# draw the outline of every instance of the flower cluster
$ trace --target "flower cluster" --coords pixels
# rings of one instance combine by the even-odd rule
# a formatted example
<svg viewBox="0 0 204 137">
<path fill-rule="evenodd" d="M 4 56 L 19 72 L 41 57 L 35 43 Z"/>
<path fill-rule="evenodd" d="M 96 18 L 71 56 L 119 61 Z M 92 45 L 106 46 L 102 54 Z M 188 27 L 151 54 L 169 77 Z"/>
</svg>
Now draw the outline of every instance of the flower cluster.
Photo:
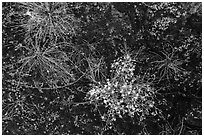
<svg viewBox="0 0 204 137">
<path fill-rule="evenodd" d="M 171 23 L 175 23 L 178 21 L 176 19 L 168 17 L 162 17 L 164 18 L 160 18 L 155 21 L 153 25 L 153 27 L 163 30 L 167 30 Z"/>
<path fill-rule="evenodd" d="M 151 34 L 157 37 L 158 39 L 164 32 L 165 31 L 172 25 L 177 23 L 177 20 L 175 18 L 167 17 L 162 17 L 160 18 L 159 18 L 153 22 L 152 27 Z"/>
<path fill-rule="evenodd" d="M 114 73 L 114 77 L 110 80 L 109 80 L 104 84 L 100 84 L 98 85 L 93 87 L 88 93 L 88 99 L 89 99 L 93 102 L 98 105 L 103 104 L 108 110 L 107 114 L 106 114 L 101 118 L 107 121 L 107 117 L 112 118 L 112 120 L 116 120 L 116 116 L 120 117 L 121 119 L 124 115 L 128 114 L 130 117 L 134 117 L 134 116 L 138 117 L 140 121 L 141 121 L 147 117 L 145 116 L 153 115 L 157 115 L 154 98 L 155 100 L 156 91 L 152 88 L 150 84 L 146 82 L 141 83 L 141 80 L 138 80 L 135 75 L 134 77 L 135 60 L 134 60 L 128 55 L 125 56 L 115 61 L 112 65 L 112 72 Z"/>
</svg>

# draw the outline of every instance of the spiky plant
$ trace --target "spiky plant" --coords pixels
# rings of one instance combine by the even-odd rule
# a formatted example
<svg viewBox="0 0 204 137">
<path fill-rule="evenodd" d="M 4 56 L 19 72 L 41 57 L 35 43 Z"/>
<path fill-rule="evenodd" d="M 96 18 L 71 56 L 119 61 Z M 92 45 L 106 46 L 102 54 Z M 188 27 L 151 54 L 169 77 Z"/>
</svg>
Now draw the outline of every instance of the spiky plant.
<svg viewBox="0 0 204 137">
<path fill-rule="evenodd" d="M 104 57 L 98 58 L 92 57 L 94 56 L 91 56 L 86 59 L 86 60 L 88 64 L 88 69 L 87 78 L 91 80 L 90 81 L 94 82 L 95 83 L 100 82 L 98 81 L 103 81 L 106 77 L 105 70 L 106 72 L 106 65 L 104 61 Z"/>
<path fill-rule="evenodd" d="M 25 54 L 20 57 L 16 63 L 11 65 L 15 67 L 14 71 L 15 75 L 18 76 L 19 85 L 21 81 L 23 81 L 24 77 L 33 77 L 31 78 L 37 80 L 41 79 L 42 80 L 51 86 L 56 86 L 57 83 L 62 83 L 60 84 L 65 85 L 75 80 L 74 74 L 74 70 L 79 70 L 79 69 L 76 64 L 81 64 L 76 62 L 81 60 L 73 60 L 73 55 L 74 57 L 78 54 L 81 54 L 69 43 L 64 43 L 66 42 L 56 44 L 56 43 L 47 40 L 45 43 L 40 41 L 39 39 L 35 39 L 30 45 L 20 45 L 16 47 L 16 50 L 24 50 Z"/>
<path fill-rule="evenodd" d="M 163 51 L 160 52 L 164 55 L 163 56 L 157 55 L 159 58 L 158 60 L 151 62 L 155 67 L 155 68 L 159 75 L 158 82 L 160 82 L 162 80 L 168 80 L 168 81 L 172 79 L 178 80 L 181 77 L 186 74 L 187 71 L 183 68 L 180 66 L 187 61 L 185 60 L 178 59 L 178 58 L 175 54 L 176 51 L 175 50 L 170 44 L 167 44 L 167 45 L 163 47 Z M 168 48 L 168 52 L 167 50 Z"/>
<path fill-rule="evenodd" d="M 19 23 L 12 27 L 20 27 L 24 29 L 25 31 L 25 41 L 27 42 L 31 42 L 32 38 L 36 37 L 44 39 L 44 41 L 48 38 L 57 40 L 60 39 L 68 39 L 75 35 L 76 34 L 77 26 L 77 20 L 72 13 L 72 12 L 68 6 L 68 3 L 62 2 L 21 2 L 23 3 L 18 3 L 18 8 L 22 9 L 22 11 L 17 13 L 22 16 L 22 19 L 17 19 Z"/>
</svg>

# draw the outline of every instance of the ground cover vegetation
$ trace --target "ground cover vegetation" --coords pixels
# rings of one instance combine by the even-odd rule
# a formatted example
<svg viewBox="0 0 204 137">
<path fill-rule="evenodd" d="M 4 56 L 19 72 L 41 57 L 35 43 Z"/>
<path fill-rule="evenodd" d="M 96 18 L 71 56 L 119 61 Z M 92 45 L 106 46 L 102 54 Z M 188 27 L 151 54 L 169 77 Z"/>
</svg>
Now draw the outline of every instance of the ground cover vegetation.
<svg viewBox="0 0 204 137">
<path fill-rule="evenodd" d="M 49 135 L 84 134 L 104 135 L 108 134 L 131 135 L 197 135 L 202 134 L 202 29 L 202 3 L 171 3 L 151 2 L 147 3 L 137 2 L 111 3 L 103 2 L 99 3 L 41 2 L 2 2 L 2 9 L 2 129 L 2 133 L 6 135 Z"/>
</svg>

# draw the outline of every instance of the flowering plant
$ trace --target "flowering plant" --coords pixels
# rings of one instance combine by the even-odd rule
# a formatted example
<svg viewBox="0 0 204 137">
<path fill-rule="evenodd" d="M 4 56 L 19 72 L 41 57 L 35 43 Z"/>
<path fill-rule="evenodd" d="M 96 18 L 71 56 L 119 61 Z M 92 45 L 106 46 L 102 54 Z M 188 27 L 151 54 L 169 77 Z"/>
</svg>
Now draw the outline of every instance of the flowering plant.
<svg viewBox="0 0 204 137">
<path fill-rule="evenodd" d="M 130 117 L 134 117 L 134 116 L 138 117 L 140 122 L 141 122 L 147 117 L 145 116 L 153 115 L 153 116 L 157 114 L 157 109 L 155 106 L 155 101 L 156 90 L 152 87 L 150 83 L 146 82 L 145 81 L 141 82 L 141 77 L 139 76 L 135 76 L 134 73 L 136 60 L 132 58 L 129 54 L 126 55 L 118 59 L 113 63 L 111 67 L 114 74 L 112 79 L 107 79 L 107 82 L 104 84 L 100 84 L 93 87 L 88 93 L 88 99 L 89 99 L 93 102 L 98 105 L 103 104 L 108 109 L 107 113 L 102 116 L 102 120 L 106 120 L 104 121 L 110 120 L 115 121 L 117 116 L 121 118 L 126 114 L 130 116 Z"/>
</svg>

